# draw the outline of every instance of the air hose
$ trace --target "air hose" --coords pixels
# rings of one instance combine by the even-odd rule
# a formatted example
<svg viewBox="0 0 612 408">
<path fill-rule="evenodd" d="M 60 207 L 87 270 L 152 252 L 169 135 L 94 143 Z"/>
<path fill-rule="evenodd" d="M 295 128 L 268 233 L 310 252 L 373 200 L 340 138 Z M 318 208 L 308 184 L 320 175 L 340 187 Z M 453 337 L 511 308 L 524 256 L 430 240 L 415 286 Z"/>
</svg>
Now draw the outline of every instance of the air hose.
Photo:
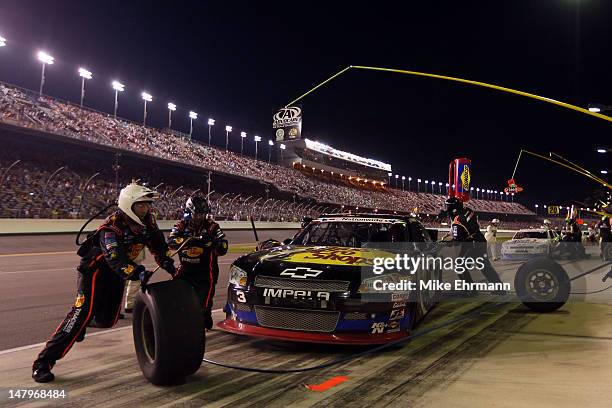
<svg viewBox="0 0 612 408">
<path fill-rule="evenodd" d="M 344 363 L 369 354 L 375 353 L 396 345 L 401 344 L 425 335 L 437 330 L 461 321 L 473 315 L 479 314 L 499 307 L 505 303 L 493 303 L 483 308 L 462 314 L 456 318 L 448 320 L 444 322 L 426 329 L 407 336 L 364 351 L 330 361 L 322 364 L 304 368 L 286 369 L 268 369 L 242 366 L 219 362 L 206 358 L 202 360 L 203 362 L 226 368 L 240 370 L 242 371 L 275 374 L 285 374 L 305 372 L 317 370 Z"/>
<path fill-rule="evenodd" d="M 80 237 L 87 225 L 92 221 L 105 212 L 110 208 L 117 205 L 117 203 L 112 203 L 107 206 L 94 215 L 86 221 L 80 229 L 76 237 L 75 242 L 77 246 L 81 246 L 83 244 L 87 241 L 87 239 L 84 241 L 80 243 L 79 240 Z"/>
</svg>

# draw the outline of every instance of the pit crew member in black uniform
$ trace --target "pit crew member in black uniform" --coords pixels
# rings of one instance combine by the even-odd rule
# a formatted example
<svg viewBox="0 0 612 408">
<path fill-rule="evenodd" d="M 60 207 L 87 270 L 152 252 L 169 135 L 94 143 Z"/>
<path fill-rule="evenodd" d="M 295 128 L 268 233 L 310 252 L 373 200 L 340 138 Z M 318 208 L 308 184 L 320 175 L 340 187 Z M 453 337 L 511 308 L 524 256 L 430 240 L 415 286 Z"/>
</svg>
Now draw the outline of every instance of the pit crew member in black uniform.
<svg viewBox="0 0 612 408">
<path fill-rule="evenodd" d="M 447 212 L 451 221 L 453 242 L 462 243 L 459 257 L 469 257 L 473 258 L 482 257 L 484 261 L 484 267 L 481 271 L 485 278 L 492 283 L 500 283 L 502 282 L 486 255 L 486 240 L 480 229 L 478 222 L 477 215 L 473 210 L 464 207 L 462 202 L 455 197 L 450 197 L 445 201 Z M 462 279 L 469 283 L 473 282 L 469 272 L 465 271 L 460 275 Z M 505 294 L 505 291 L 496 291 L 495 294 Z M 464 243 L 473 243 L 471 246 Z"/>
<path fill-rule="evenodd" d="M 87 324 L 97 327 L 111 327 L 116 324 L 121 306 L 123 293 L 126 280 L 140 280 L 145 286 L 152 273 L 145 270 L 144 266 L 136 264 L 133 260 L 147 246 L 154 256 L 157 263 L 173 276 L 176 272 L 172 260 L 168 255 L 168 247 L 151 211 L 151 204 L 157 196 L 156 192 L 138 184 L 132 183 L 121 190 L 118 202 L 119 209 L 112 213 L 102 224 L 81 246 L 78 252 L 82 259 L 77 269 L 77 296 L 74 304 L 64 320 L 58 326 L 33 364 L 32 378 L 37 382 L 49 382 L 55 378 L 51 370 L 58 359 L 63 358 L 75 343 L 84 339 Z"/>
<path fill-rule="evenodd" d="M 187 200 L 183 219 L 176 224 L 169 235 L 168 244 L 171 249 L 176 250 L 188 239 L 190 239 L 179 252 L 180 265 L 177 277 L 190 283 L 195 289 L 203 309 L 205 327 L 210 330 L 213 326 L 212 313 L 213 298 L 219 273 L 218 257 L 226 254 L 228 250 L 228 243 L 223 232 L 218 224 L 211 219 L 209 204 L 204 196 L 194 196 Z"/>
</svg>

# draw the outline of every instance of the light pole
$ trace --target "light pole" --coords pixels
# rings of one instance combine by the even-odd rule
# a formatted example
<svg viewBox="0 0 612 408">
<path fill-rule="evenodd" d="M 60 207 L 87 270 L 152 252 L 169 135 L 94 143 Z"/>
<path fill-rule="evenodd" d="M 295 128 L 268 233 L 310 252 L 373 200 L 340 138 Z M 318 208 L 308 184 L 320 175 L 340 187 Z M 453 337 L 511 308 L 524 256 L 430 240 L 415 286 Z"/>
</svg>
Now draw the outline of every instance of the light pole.
<svg viewBox="0 0 612 408">
<path fill-rule="evenodd" d="M 441 182 L 438 183 L 439 189 L 439 194 L 442 194 L 442 187 L 443 183 Z"/>
<path fill-rule="evenodd" d="M 172 113 L 174 110 L 175 112 L 177 108 L 175 104 L 170 102 L 167 105 L 169 113 L 168 120 L 168 128 L 171 129 L 172 119 Z"/>
<path fill-rule="evenodd" d="M 388 185 L 391 186 L 391 181 L 392 173 L 390 172 L 388 172 Z"/>
<path fill-rule="evenodd" d="M 409 176 L 408 179 L 408 191 L 411 191 L 411 187 L 410 186 L 412 179 L 413 178 Z"/>
<path fill-rule="evenodd" d="M 115 81 L 112 82 L 112 86 L 115 91 L 114 108 L 114 117 L 116 120 L 117 115 L 118 105 L 118 92 L 122 92 L 126 89 L 125 88 L 123 84 L 115 80 Z"/>
<path fill-rule="evenodd" d="M 85 94 L 85 80 L 88 79 L 92 79 L 92 72 L 91 72 L 86 69 L 82 67 L 78 69 L 79 76 L 82 78 L 81 85 L 81 89 L 80 106 L 83 107 L 83 105 Z"/>
<path fill-rule="evenodd" d="M 272 140 L 268 140 L 269 150 L 269 154 L 268 161 L 269 165 L 271 163 L 271 159 L 272 147 L 274 144 Z"/>
<path fill-rule="evenodd" d="M 257 160 L 258 148 L 258 142 L 262 141 L 261 140 L 261 137 L 256 135 L 254 136 L 255 146 L 255 160 Z"/>
<path fill-rule="evenodd" d="M 208 122 L 208 141 L 209 147 L 211 144 L 211 127 L 215 125 L 215 120 L 211 118 L 209 118 L 207 124 Z"/>
<path fill-rule="evenodd" d="M 225 149 L 226 147 L 226 153 L 228 150 L 229 134 L 232 130 L 232 126 L 226 125 L 225 129 L 226 131 L 226 144 Z"/>
<path fill-rule="evenodd" d="M 192 137 L 193 129 L 193 120 L 196 119 L 197 119 L 198 115 L 196 112 L 192 111 L 189 112 L 190 124 L 190 130 L 189 134 L 191 140 Z M 209 139 L 209 146 L 210 144 L 210 137 Z"/>
<path fill-rule="evenodd" d="M 424 192 L 427 193 L 427 188 L 429 181 L 427 180 L 425 180 L 424 185 Z"/>
<path fill-rule="evenodd" d="M 279 146 L 280 149 L 281 161 L 283 161 L 283 152 L 286 148 L 286 145 L 281 143 Z"/>
<path fill-rule="evenodd" d="M 420 186 L 421 180 L 419 177 L 417 180 L 417 193 L 421 192 L 420 191 Z"/>
<path fill-rule="evenodd" d="M 431 186 L 432 190 L 432 194 L 435 194 L 435 190 L 434 192 L 436 183 L 435 181 L 431 181 L 432 187 Z"/>
<path fill-rule="evenodd" d="M 54 63 L 54 57 L 50 56 L 50 55 L 43 51 L 39 51 L 37 55 L 40 62 L 42 62 L 42 66 L 41 77 L 40 83 L 39 96 L 42 96 L 44 83 L 45 81 L 45 69 L 46 65 L 50 65 Z"/>
<path fill-rule="evenodd" d="M 145 91 L 144 90 L 141 94 L 141 96 L 144 102 L 143 119 L 143 126 L 146 126 L 147 108 L 147 102 L 151 102 L 152 100 L 152 95 L 148 93 Z"/>
<path fill-rule="evenodd" d="M 240 133 L 241 139 L 241 148 L 240 153 L 242 157 L 243 153 L 244 140 L 247 136 L 247 133 L 243 131 Z"/>
<path fill-rule="evenodd" d="M 399 175 L 396 174 L 395 177 L 395 187 L 397 190 L 398 186 L 398 181 Z"/>
<path fill-rule="evenodd" d="M 537 204 L 535 204 L 535 207 L 536 211 L 535 209 L 536 215 L 538 215 L 538 211 L 539 205 Z"/>
<path fill-rule="evenodd" d="M 479 196 L 478 198 L 479 194 L 478 193 L 480 192 L 480 188 L 476 188 L 476 193 L 477 191 L 476 197 L 478 200 Z"/>
<path fill-rule="evenodd" d="M 406 177 L 404 176 L 401 177 L 402 183 L 402 190 L 405 190 L 405 185 L 404 185 Z"/>
</svg>

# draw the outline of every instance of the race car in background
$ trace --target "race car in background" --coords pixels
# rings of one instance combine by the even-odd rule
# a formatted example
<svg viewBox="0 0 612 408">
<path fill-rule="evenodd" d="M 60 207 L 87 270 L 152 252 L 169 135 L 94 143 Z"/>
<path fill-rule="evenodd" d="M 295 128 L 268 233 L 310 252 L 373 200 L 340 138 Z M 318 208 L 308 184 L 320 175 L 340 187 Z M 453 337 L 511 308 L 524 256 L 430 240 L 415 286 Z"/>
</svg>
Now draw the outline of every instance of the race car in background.
<svg viewBox="0 0 612 408">
<path fill-rule="evenodd" d="M 501 250 L 502 259 L 506 260 L 523 259 L 538 256 L 547 256 L 552 252 L 559 242 L 560 238 L 554 230 L 545 228 L 539 229 L 524 229 L 517 231 L 511 239 L 502 243 Z"/>
<path fill-rule="evenodd" d="M 397 272 L 371 275 L 374 257 L 391 257 L 395 255 L 386 243 L 424 243 L 418 251 L 436 251 L 437 246 L 432 239 L 438 233 L 427 231 L 417 219 L 408 216 L 369 214 L 334 214 L 324 215 L 312 221 L 287 244 L 255 252 L 238 258 L 231 266 L 228 288 L 228 300 L 225 307 L 226 319 L 217 325 L 222 329 L 232 333 L 301 342 L 350 344 L 377 344 L 391 341 L 406 335 L 434 307 L 437 297 L 436 290 L 389 291 L 372 293 L 373 281 L 377 279 L 387 282 L 397 282 L 406 277 Z M 441 270 L 430 270 L 407 274 L 408 279 L 432 280 L 441 278 Z"/>
</svg>

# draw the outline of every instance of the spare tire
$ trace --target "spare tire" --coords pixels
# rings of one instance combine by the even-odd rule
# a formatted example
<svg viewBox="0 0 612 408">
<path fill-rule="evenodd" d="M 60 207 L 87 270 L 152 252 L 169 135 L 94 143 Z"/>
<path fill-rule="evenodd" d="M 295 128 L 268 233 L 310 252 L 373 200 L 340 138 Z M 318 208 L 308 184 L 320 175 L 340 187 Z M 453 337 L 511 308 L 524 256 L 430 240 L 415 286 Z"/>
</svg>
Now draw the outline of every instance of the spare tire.
<svg viewBox="0 0 612 408">
<path fill-rule="evenodd" d="M 522 303 L 533 311 L 545 313 L 554 311 L 560 308 L 567 302 L 570 293 L 571 283 L 565 270 L 556 262 L 547 258 L 538 258 L 527 261 L 519 267 L 515 277 L 515 288 L 518 296 Z"/>
<path fill-rule="evenodd" d="M 205 331 L 202 310 L 198 302 L 197 296 L 192 286 L 184 280 L 173 280 L 149 284 L 145 292 L 140 292 L 136 299 L 133 311 L 133 334 L 136 353 L 139 364 L 144 376 L 152 383 L 156 385 L 176 384 L 182 382 L 185 377 L 196 372 L 201 365 L 205 348 Z"/>
</svg>

